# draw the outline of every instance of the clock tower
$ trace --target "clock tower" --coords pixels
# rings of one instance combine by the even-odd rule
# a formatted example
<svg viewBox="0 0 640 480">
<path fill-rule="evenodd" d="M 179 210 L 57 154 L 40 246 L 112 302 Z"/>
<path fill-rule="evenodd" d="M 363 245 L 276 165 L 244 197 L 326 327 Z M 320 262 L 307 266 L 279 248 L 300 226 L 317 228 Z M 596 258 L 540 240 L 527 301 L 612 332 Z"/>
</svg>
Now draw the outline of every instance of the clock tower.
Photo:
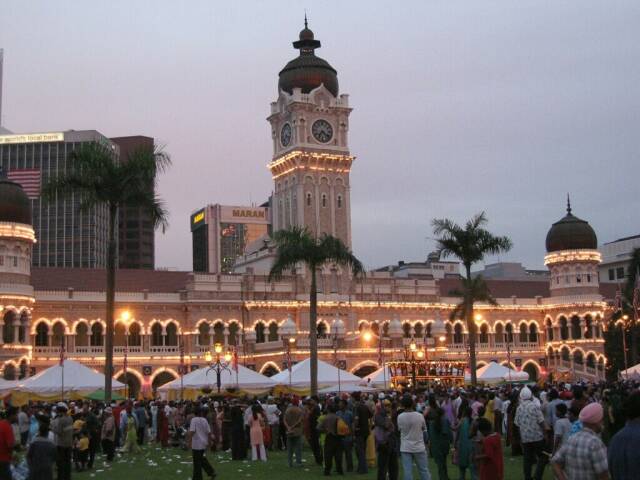
<svg viewBox="0 0 640 480">
<path fill-rule="evenodd" d="M 315 55 L 315 50 L 320 47 L 320 41 L 315 40 L 313 32 L 309 29 L 305 17 L 305 28 L 300 32 L 298 41 L 293 42 L 293 46 L 300 51 L 299 56 L 291 61 L 279 72 L 278 99 L 271 104 L 271 115 L 267 118 L 271 125 L 273 144 L 273 156 L 269 166 L 274 183 L 272 223 L 274 231 L 297 226 L 307 227 L 312 234 L 318 236 L 326 233 L 340 238 L 347 246 L 351 247 L 350 204 L 350 191 L 349 174 L 354 157 L 350 155 L 348 143 L 348 124 L 350 111 L 347 94 L 339 94 L 337 72 L 328 62 Z"/>
</svg>

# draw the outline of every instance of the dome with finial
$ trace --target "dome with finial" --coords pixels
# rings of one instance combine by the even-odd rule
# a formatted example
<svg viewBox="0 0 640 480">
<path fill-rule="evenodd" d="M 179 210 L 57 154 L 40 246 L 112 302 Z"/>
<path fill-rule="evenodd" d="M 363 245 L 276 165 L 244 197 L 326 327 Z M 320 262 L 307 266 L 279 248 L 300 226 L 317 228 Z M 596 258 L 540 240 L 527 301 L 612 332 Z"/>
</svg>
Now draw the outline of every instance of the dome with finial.
<svg viewBox="0 0 640 480">
<path fill-rule="evenodd" d="M 308 28 L 307 18 L 305 14 L 305 28 L 300 32 L 298 41 L 293 42 L 294 48 L 300 50 L 300 55 L 286 64 L 279 74 L 279 89 L 291 94 L 294 88 L 300 88 L 303 93 L 308 93 L 323 84 L 333 95 L 337 97 L 339 92 L 337 75 L 337 71 L 325 60 L 315 55 L 315 49 L 320 48 L 321 44 L 319 40 L 315 40 L 313 31 Z"/>
<path fill-rule="evenodd" d="M 31 225 L 32 222 L 30 201 L 20 184 L 14 182 L 9 180 L 0 173 L 0 222 L 8 222 L 26 224 Z"/>
<path fill-rule="evenodd" d="M 597 237 L 595 232 L 588 222 L 573 215 L 570 202 L 569 196 L 567 196 L 567 214 L 561 219 L 553 224 L 546 237 L 546 248 L 547 252 L 554 252 L 564 250 L 597 249 Z"/>
</svg>

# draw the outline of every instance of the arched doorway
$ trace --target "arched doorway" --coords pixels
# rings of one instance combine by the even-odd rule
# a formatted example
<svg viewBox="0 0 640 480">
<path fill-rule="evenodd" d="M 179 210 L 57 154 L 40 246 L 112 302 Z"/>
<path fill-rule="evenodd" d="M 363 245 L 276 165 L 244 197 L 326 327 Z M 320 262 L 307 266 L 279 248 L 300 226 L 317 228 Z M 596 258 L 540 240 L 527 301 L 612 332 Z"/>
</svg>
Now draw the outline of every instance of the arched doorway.
<svg viewBox="0 0 640 480">
<path fill-rule="evenodd" d="M 16 368 L 12 363 L 6 363 L 4 367 L 4 372 L 3 376 L 5 380 L 12 381 L 17 379 Z"/>
<path fill-rule="evenodd" d="M 141 384 L 139 378 L 131 372 L 121 373 L 117 378 L 117 380 L 127 385 L 126 392 L 126 396 L 129 398 L 138 398 L 141 388 Z"/>
<path fill-rule="evenodd" d="M 271 377 L 276 374 L 280 372 L 278 370 L 273 364 L 269 364 L 262 370 L 261 374 L 267 377 Z"/>
<path fill-rule="evenodd" d="M 175 380 L 176 378 L 172 373 L 165 370 L 161 372 L 156 375 L 152 382 L 152 387 L 154 395 L 158 388 L 168 382 Z"/>
<path fill-rule="evenodd" d="M 373 365 L 364 365 L 352 372 L 355 375 L 362 378 L 372 373 L 377 370 L 377 366 Z"/>
<path fill-rule="evenodd" d="M 539 373 L 537 367 L 531 362 L 524 365 L 523 370 L 525 372 L 529 375 L 529 381 L 536 382 L 538 381 Z"/>
</svg>

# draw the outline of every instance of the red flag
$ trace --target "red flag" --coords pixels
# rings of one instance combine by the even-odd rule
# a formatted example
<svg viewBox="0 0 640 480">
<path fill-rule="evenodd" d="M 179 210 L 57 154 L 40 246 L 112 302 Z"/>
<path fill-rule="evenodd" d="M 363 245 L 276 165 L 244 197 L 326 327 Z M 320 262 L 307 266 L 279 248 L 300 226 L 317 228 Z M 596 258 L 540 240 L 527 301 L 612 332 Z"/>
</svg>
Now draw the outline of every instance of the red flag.
<svg viewBox="0 0 640 480">
<path fill-rule="evenodd" d="M 238 355 L 237 346 L 234 346 L 233 348 L 232 359 L 232 367 L 234 371 L 238 372 Z"/>
<path fill-rule="evenodd" d="M 181 337 L 180 342 L 179 350 L 180 352 L 180 373 L 184 375 L 184 354 L 185 352 L 183 339 Z"/>
<path fill-rule="evenodd" d="M 59 365 L 62 366 L 64 365 L 65 355 L 65 341 L 64 337 L 62 338 L 60 349 L 60 358 Z"/>
</svg>

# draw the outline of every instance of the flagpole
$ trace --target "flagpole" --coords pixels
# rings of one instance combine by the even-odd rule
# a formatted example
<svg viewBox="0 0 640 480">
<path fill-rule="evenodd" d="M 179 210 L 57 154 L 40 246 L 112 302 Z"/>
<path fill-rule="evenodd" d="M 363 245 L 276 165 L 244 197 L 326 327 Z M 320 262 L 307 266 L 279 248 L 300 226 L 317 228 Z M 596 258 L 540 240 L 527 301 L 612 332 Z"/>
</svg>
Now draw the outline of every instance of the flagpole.
<svg viewBox="0 0 640 480">
<path fill-rule="evenodd" d="M 64 370 L 65 350 L 65 345 L 64 347 L 65 338 L 64 334 L 63 334 L 61 342 L 60 355 L 61 377 L 61 401 L 64 401 Z"/>
<path fill-rule="evenodd" d="M 180 395 L 181 401 L 184 401 L 184 386 L 183 382 L 184 372 L 184 341 L 183 336 L 181 333 L 180 342 Z"/>
</svg>

